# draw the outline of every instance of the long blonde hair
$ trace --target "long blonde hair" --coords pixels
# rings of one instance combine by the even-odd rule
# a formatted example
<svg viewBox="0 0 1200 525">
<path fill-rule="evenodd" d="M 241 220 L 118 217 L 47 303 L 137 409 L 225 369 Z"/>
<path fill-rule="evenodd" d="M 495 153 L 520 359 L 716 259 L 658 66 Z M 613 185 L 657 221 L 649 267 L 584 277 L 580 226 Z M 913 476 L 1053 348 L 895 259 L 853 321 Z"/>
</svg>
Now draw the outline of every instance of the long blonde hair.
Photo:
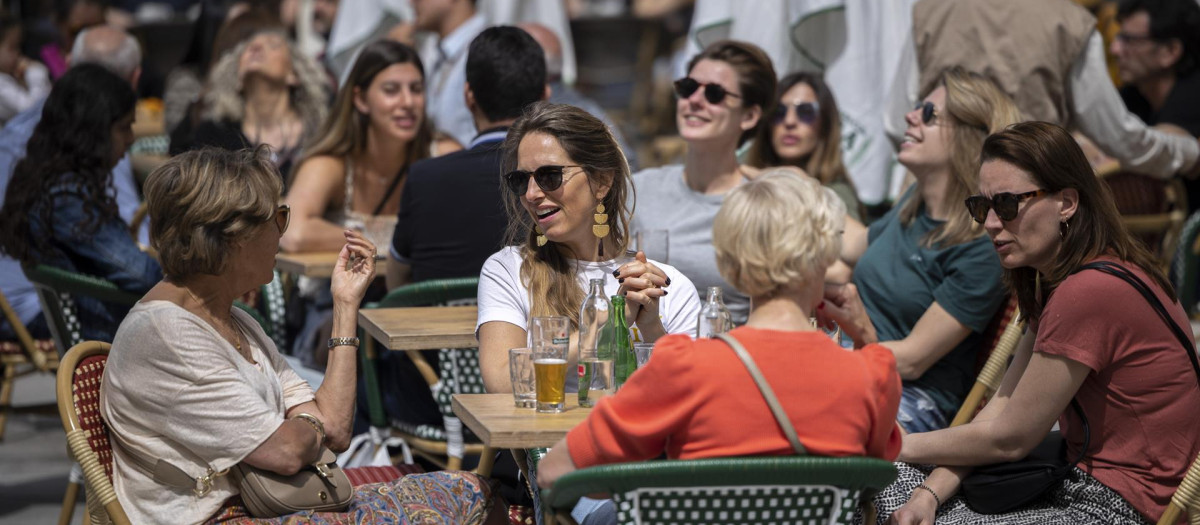
<svg viewBox="0 0 1200 525">
<path fill-rule="evenodd" d="M 504 144 L 503 173 L 515 170 L 518 163 L 518 149 L 522 139 L 532 133 L 542 133 L 555 137 L 573 163 L 582 166 L 591 187 L 608 184 L 611 188 L 601 201 L 609 217 L 609 239 L 616 255 L 624 254 L 629 246 L 628 227 L 633 208 L 633 187 L 628 164 L 614 137 L 604 123 L 584 110 L 569 105 L 538 102 L 528 107 L 523 115 L 511 126 Z M 575 327 L 579 325 L 579 307 L 585 294 L 578 280 L 574 258 L 581 254 L 572 254 L 566 246 L 551 241 L 538 248 L 533 219 L 521 203 L 521 197 L 505 189 L 503 193 L 509 221 L 506 245 L 519 245 L 522 260 L 520 277 L 529 293 L 532 317 L 552 315 L 567 316 Z"/>
<path fill-rule="evenodd" d="M 293 72 L 297 79 L 297 85 L 291 87 L 289 96 L 291 108 L 299 115 L 303 123 L 305 136 L 310 136 L 325 118 L 328 112 L 327 107 L 329 89 L 325 75 L 314 61 L 298 51 L 297 46 L 278 29 L 269 29 L 255 33 L 222 56 L 210 71 L 204 96 L 205 107 L 201 116 L 208 120 L 241 122 L 245 114 L 245 99 L 240 90 L 241 84 L 238 78 L 238 69 L 240 58 L 253 37 L 265 33 L 283 34 L 289 50 Z"/>
<path fill-rule="evenodd" d="M 398 64 L 413 64 L 424 81 L 425 71 L 416 51 L 404 44 L 388 40 L 379 40 L 365 46 L 354 63 L 345 85 L 339 92 L 333 106 L 333 110 L 305 150 L 301 161 L 296 163 L 297 168 L 307 159 L 318 156 L 346 157 L 364 152 L 367 145 L 367 130 L 370 120 L 354 106 L 354 88 L 358 88 L 364 96 L 377 75 L 386 68 Z M 429 156 L 432 132 L 427 115 L 422 107 L 422 122 L 415 138 L 405 146 L 404 158 L 407 165 Z"/>
<path fill-rule="evenodd" d="M 951 175 L 943 203 L 946 209 L 959 209 L 962 202 L 978 188 L 978 162 L 984 141 L 987 136 L 1021 120 L 1019 111 L 1013 101 L 992 81 L 984 76 L 956 66 L 943 72 L 938 84 L 946 88 L 946 103 L 939 116 L 939 125 L 948 127 Z M 925 234 L 921 241 L 923 246 L 944 248 L 968 242 L 984 234 L 983 228 L 966 213 L 952 213 L 945 222 Z M 899 211 L 900 223 L 909 226 L 925 204 L 920 191 L 913 191 Z"/>
</svg>

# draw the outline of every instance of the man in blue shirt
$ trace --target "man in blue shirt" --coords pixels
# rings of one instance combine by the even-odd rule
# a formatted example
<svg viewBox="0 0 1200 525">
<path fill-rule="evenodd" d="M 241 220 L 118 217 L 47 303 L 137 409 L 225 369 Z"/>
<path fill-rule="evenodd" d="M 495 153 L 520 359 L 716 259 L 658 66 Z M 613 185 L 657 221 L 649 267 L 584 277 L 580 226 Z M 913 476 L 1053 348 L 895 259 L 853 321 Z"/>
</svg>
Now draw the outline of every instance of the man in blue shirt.
<svg viewBox="0 0 1200 525">
<path fill-rule="evenodd" d="M 136 86 L 141 73 L 141 51 L 136 39 L 122 30 L 109 26 L 97 26 L 81 31 L 76 38 L 70 57 L 71 64 L 93 63 L 100 64 Z M 49 338 L 48 327 L 41 315 L 41 310 L 33 286 L 25 277 L 20 265 L 16 260 L 0 254 L 0 289 L 11 304 L 17 315 L 36 338 Z M 16 165 L 25 155 L 26 145 L 42 116 L 43 99 L 8 122 L 0 133 L 0 204 L 2 202 Z M 129 156 L 127 154 L 113 170 L 113 188 L 121 217 L 127 222 L 131 220 L 141 201 L 137 184 L 133 175 Z M 0 339 L 16 339 L 12 327 L 0 318 Z M 148 227 L 139 231 L 139 243 L 148 244 Z"/>
</svg>

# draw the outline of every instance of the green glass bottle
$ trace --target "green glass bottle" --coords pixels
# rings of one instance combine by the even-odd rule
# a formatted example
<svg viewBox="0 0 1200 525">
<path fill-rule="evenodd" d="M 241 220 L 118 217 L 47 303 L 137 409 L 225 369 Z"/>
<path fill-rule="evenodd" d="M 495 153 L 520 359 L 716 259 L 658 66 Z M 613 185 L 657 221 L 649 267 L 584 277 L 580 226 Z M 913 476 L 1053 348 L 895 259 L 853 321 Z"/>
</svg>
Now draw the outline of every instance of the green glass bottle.
<svg viewBox="0 0 1200 525">
<path fill-rule="evenodd" d="M 636 358 L 630 336 L 627 322 L 624 314 L 625 310 L 625 297 L 615 294 L 611 299 L 610 321 L 608 325 L 610 329 L 610 344 L 615 362 L 615 383 L 618 390 L 624 384 L 637 368 Z"/>
</svg>

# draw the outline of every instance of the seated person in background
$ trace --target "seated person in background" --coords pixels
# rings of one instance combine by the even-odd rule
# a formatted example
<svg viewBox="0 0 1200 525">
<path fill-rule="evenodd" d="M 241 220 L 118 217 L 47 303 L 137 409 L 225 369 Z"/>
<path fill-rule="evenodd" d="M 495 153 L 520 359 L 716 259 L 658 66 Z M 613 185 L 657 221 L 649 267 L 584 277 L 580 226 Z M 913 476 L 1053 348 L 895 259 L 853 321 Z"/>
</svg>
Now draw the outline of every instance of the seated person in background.
<svg viewBox="0 0 1200 525">
<path fill-rule="evenodd" d="M 281 29 L 267 29 L 258 32 L 220 58 L 210 71 L 204 96 L 204 108 L 201 112 L 202 121 L 193 128 L 186 120 L 171 137 L 170 153 L 174 155 L 188 150 L 211 146 L 234 150 L 261 145 L 271 146 L 272 159 L 283 175 L 290 173 L 304 143 L 313 136 L 328 111 L 328 81 L 321 69 L 313 60 L 300 53 Z"/>
<path fill-rule="evenodd" d="M 1005 300 L 1000 266 L 982 227 L 960 212 L 961 203 L 977 185 L 977 160 L 984 137 L 1018 120 L 1018 111 L 1010 99 L 985 77 L 955 67 L 946 72 L 920 105 L 906 115 L 908 126 L 898 159 L 915 176 L 915 182 L 890 212 L 867 228 L 847 224 L 842 260 L 853 266 L 853 285 L 846 285 L 844 293 L 859 293 L 882 344 L 895 352 L 898 372 L 905 381 L 899 421 L 909 433 L 947 427 L 973 382 L 982 333 Z"/>
<path fill-rule="evenodd" d="M 819 74 L 805 72 L 791 73 L 779 81 L 773 106 L 767 113 L 766 122 L 759 127 L 749 155 L 748 164 L 760 169 L 775 166 L 795 166 L 833 190 L 845 204 L 848 216 L 859 222 L 863 220 L 863 208 L 842 159 L 841 140 L 841 117 L 833 94 Z"/>
<path fill-rule="evenodd" d="M 547 87 L 543 53 L 536 42 L 521 30 L 509 25 L 486 29 L 471 42 L 466 60 L 467 82 L 464 104 L 470 109 L 478 132 L 465 150 L 416 163 L 404 186 L 395 233 L 390 242 L 387 282 L 389 288 L 431 279 L 477 276 L 487 258 L 503 245 L 506 223 L 503 190 L 498 178 L 501 170 L 501 146 L 510 126 L 528 105 L 545 98 Z"/>
<path fill-rule="evenodd" d="M 129 82 L 97 64 L 85 64 L 73 67 L 57 81 L 45 103 L 42 116 L 27 146 L 27 155 L 17 165 L 0 210 L 0 250 L 25 265 L 42 264 L 106 279 L 125 291 L 142 294 L 163 276 L 158 263 L 149 255 L 141 251 L 121 217 L 111 191 L 113 169 L 133 142 L 132 127 L 136 97 Z M 76 300 L 83 338 L 108 341 L 129 307 L 106 303 L 81 295 Z"/>
<path fill-rule="evenodd" d="M 816 180 L 785 170 L 770 170 L 730 191 L 714 220 L 713 243 L 722 276 L 753 299 L 748 322 L 728 333 L 747 349 L 775 393 L 808 454 L 824 456 L 866 456 L 893 460 L 900 449 L 901 433 L 895 419 L 902 389 L 892 353 L 882 345 L 870 344 L 872 332 L 850 333 L 860 351 L 846 351 L 810 322 L 822 300 L 825 268 L 838 257 L 845 211 L 842 202 Z M 652 459 L 664 453 L 673 460 L 733 456 L 791 455 L 795 453 L 742 361 L 724 341 L 673 335 L 658 341 L 651 359 L 613 396 L 600 400 L 587 419 L 556 444 L 538 465 L 537 482 L 546 489 L 564 474 L 590 466 Z"/>
<path fill-rule="evenodd" d="M 375 273 L 375 247 L 358 233 L 346 229 L 330 287 L 336 305 L 328 366 L 322 385 L 315 392 L 287 365 L 259 324 L 233 304 L 237 297 L 272 280 L 278 241 L 288 226 L 289 209 L 280 203 L 281 179 L 263 146 L 251 151 L 200 150 L 177 156 L 151 174 L 145 185 L 155 245 L 162 258 L 166 274 L 130 312 L 118 331 L 103 378 L 100 409 L 113 437 L 114 487 L 133 523 L 201 523 L 218 513 L 229 518 L 228 500 L 239 492 L 230 475 L 214 475 L 212 490 L 204 495 L 157 481 L 147 465 L 165 460 L 194 477 L 225 470 L 241 462 L 287 476 L 316 460 L 323 444 L 337 452 L 349 445 L 355 398 L 358 306 Z M 490 508 L 489 486 L 470 473 L 438 472 L 358 487 L 347 514 L 300 515 L 294 519 L 349 523 L 376 523 L 398 516 L 417 521 L 409 512 L 433 513 L 444 523 L 481 523 Z M 426 489 L 455 494 L 456 498 L 441 498 L 431 506 Z"/>
<path fill-rule="evenodd" d="M 0 123 L 7 121 L 36 103 L 46 95 L 50 88 L 48 72 L 44 65 L 21 55 L 20 49 L 23 33 L 19 19 L 6 15 L 0 17 Z"/>
<path fill-rule="evenodd" d="M 601 120 L 574 106 L 538 102 L 513 124 L 504 145 L 504 183 L 511 245 L 491 256 L 483 266 L 479 284 L 477 332 L 484 385 L 488 392 L 511 392 L 507 350 L 528 345 L 527 327 L 534 316 L 564 316 L 571 320 L 572 330 L 568 369 L 573 371 L 578 360 L 578 334 L 579 312 L 589 279 L 605 279 L 605 294 L 626 296 L 626 316 L 633 340 L 652 342 L 667 334 L 693 334 L 701 305 L 692 281 L 671 266 L 628 253 L 630 204 L 634 201 L 628 167 L 610 131 Z M 578 376 L 568 373 L 566 391 L 577 392 Z M 593 228 L 599 215 L 606 216 L 605 228 Z"/>
<path fill-rule="evenodd" d="M 1030 323 L 999 388 L 973 422 L 948 429 L 905 436 L 899 457 L 899 479 L 876 497 L 880 522 L 899 524 L 1143 524 L 1158 519 L 1200 448 L 1200 426 L 1195 425 L 1200 399 L 1188 352 L 1143 296 L 1130 283 L 1097 270 L 1080 270 L 1084 264 L 1100 261 L 1118 264 L 1143 281 L 1165 308 L 1169 320 L 1190 334 L 1188 320 L 1157 260 L 1124 228 L 1110 193 L 1094 175 L 1083 153 L 1064 129 L 1046 122 L 1020 123 L 987 138 L 982 149 L 978 194 L 969 198 L 966 211 L 986 229 L 1005 272 L 1005 280 Z M 1027 456 L 1057 420 L 1066 444 L 1066 458 L 1078 458 L 1086 435 L 1091 437 L 1080 461 L 1064 480 L 1034 505 L 1004 514 L 984 515 L 973 511 L 955 494 L 972 467 L 1016 460 Z M 824 311 L 835 315 L 845 303 L 830 297 Z M 1087 422 L 1067 404 L 1076 400 Z"/>
<path fill-rule="evenodd" d="M 334 104 L 334 108 L 300 162 L 286 199 L 294 214 L 292 227 L 281 239 L 281 248 L 289 252 L 336 251 L 343 242 L 345 228 L 361 229 L 373 243 L 384 247 L 391 240 L 404 181 L 412 163 L 429 156 L 432 133 L 425 118 L 424 69 L 415 51 L 406 45 L 382 39 L 363 48 Z"/>
</svg>

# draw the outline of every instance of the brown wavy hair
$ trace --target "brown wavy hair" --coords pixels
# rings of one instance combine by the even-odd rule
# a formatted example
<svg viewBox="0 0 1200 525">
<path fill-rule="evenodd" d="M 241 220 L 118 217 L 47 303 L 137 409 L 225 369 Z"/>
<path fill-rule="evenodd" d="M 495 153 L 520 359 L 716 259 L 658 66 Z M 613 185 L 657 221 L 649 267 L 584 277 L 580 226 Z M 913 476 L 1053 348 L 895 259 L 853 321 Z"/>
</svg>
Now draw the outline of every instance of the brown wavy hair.
<svg viewBox="0 0 1200 525">
<path fill-rule="evenodd" d="M 940 126 L 948 126 L 951 177 L 944 197 L 949 209 L 960 204 L 978 188 L 978 161 L 983 142 L 987 136 L 1021 120 L 1020 112 L 1014 102 L 991 79 L 957 66 L 943 72 L 937 84 L 946 88 L 946 102 L 938 117 Z M 952 213 L 947 221 L 926 233 L 921 240 L 923 246 L 945 248 L 969 242 L 985 234 L 983 228 L 966 214 Z M 906 226 L 912 223 L 924 205 L 923 197 L 919 191 L 913 191 L 911 196 L 902 204 L 899 213 L 900 222 Z"/>
<path fill-rule="evenodd" d="M 766 110 L 771 104 L 771 99 L 775 93 L 777 77 L 769 56 L 759 47 L 747 42 L 731 40 L 721 40 L 711 44 L 690 60 L 687 66 L 688 75 L 702 59 L 725 62 L 737 73 L 742 108 L 747 108 L 758 105 L 763 112 L 755 127 L 745 131 L 741 135 L 738 142 L 739 147 L 755 135 L 757 129 L 763 127 L 768 117 Z"/>
<path fill-rule="evenodd" d="M 629 246 L 629 222 L 633 211 L 634 191 L 628 164 L 615 138 L 603 122 L 582 109 L 569 105 L 538 102 L 527 108 L 511 127 L 503 146 L 503 174 L 517 168 L 519 143 L 529 134 L 542 133 L 555 137 L 574 165 L 582 165 L 590 186 L 610 184 L 609 192 L 601 201 L 609 214 L 610 239 L 615 255 L 624 254 Z M 579 305 L 584 299 L 584 291 L 578 282 L 573 253 L 564 245 L 550 241 L 541 247 L 537 246 L 533 218 L 521 203 L 521 197 L 505 189 L 503 193 L 509 222 L 506 244 L 519 246 L 522 262 L 519 276 L 529 293 L 532 316 L 567 316 L 574 327 L 579 325 Z"/>
<path fill-rule="evenodd" d="M 983 144 L 980 165 L 990 161 L 1006 162 L 1026 172 L 1040 188 L 1052 193 L 1071 188 L 1078 192 L 1079 200 L 1075 214 L 1061 227 L 1062 240 L 1051 270 L 1041 278 L 1042 297 L 1035 295 L 1037 271 L 1029 266 L 1004 270 L 1004 281 L 1016 295 L 1023 318 L 1039 318 L 1046 300 L 1058 285 L 1083 265 L 1100 256 L 1109 255 L 1139 267 L 1169 296 L 1175 301 L 1175 292 L 1153 255 L 1137 240 L 1132 237 L 1123 223 L 1108 187 L 1097 178 L 1078 144 L 1064 128 L 1049 122 L 1024 122 L 1010 127 L 987 138 Z"/>
</svg>

